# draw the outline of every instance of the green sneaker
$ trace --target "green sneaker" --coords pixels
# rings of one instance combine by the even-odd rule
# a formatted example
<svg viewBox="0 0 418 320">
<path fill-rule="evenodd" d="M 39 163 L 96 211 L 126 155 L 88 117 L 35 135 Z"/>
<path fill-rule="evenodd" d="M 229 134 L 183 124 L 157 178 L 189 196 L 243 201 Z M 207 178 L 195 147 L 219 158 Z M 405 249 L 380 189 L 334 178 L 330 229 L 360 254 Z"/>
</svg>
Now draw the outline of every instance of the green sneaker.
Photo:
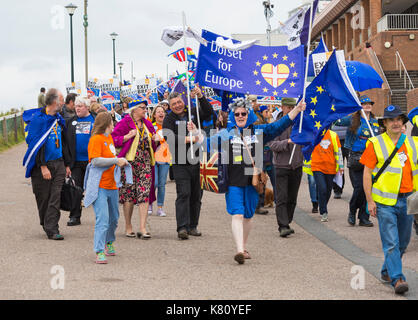
<svg viewBox="0 0 418 320">
<path fill-rule="evenodd" d="M 108 242 L 105 247 L 105 255 L 108 256 L 114 256 L 116 255 L 114 245 L 113 247 L 113 242 Z"/>
<path fill-rule="evenodd" d="M 96 264 L 106 264 L 108 263 L 106 257 L 105 253 L 103 251 L 99 251 L 101 252 L 96 253 Z"/>
</svg>

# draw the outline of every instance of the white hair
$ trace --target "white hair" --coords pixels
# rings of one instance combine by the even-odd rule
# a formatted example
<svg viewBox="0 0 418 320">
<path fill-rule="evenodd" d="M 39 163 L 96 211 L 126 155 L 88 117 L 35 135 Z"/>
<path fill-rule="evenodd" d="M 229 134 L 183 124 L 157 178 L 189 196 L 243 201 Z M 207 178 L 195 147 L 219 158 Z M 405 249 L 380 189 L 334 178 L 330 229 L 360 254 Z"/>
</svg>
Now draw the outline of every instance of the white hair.
<svg viewBox="0 0 418 320">
<path fill-rule="evenodd" d="M 74 103 L 75 105 L 79 105 L 82 104 L 86 106 L 87 107 L 91 106 L 90 105 L 90 101 L 91 102 L 89 98 L 85 97 L 77 96 Z"/>
</svg>

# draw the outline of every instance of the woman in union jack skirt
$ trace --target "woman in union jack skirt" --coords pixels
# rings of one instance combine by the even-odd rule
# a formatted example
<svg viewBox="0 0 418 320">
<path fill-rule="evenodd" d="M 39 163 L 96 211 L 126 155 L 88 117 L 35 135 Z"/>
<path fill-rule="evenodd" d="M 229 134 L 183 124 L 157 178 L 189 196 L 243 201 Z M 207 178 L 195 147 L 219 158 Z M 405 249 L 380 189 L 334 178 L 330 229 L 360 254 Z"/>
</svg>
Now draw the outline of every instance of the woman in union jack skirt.
<svg viewBox="0 0 418 320">
<path fill-rule="evenodd" d="M 301 102 L 286 116 L 275 122 L 268 124 L 254 125 L 257 119 L 250 102 L 238 97 L 233 103 L 229 105 L 229 115 L 227 128 L 222 130 L 215 136 L 211 138 L 209 143 L 211 148 L 218 143 L 220 137 L 222 141 L 229 141 L 228 146 L 228 150 L 221 150 L 229 153 L 227 168 L 228 172 L 228 189 L 225 195 L 227 212 L 232 216 L 232 233 L 236 247 L 237 252 L 233 258 L 237 263 L 242 264 L 251 257 L 247 249 L 247 242 L 252 224 L 252 220 L 258 201 L 258 193 L 252 184 L 253 168 L 253 162 L 247 160 L 252 158 L 256 160 L 258 156 L 261 160 L 259 164 L 255 160 L 255 167 L 260 166 L 257 170 L 261 171 L 263 163 L 262 158 L 264 145 L 279 135 L 292 124 L 292 120 L 298 115 L 300 111 L 305 110 L 305 103 Z M 193 131 L 197 128 L 190 123 L 189 130 Z"/>
</svg>

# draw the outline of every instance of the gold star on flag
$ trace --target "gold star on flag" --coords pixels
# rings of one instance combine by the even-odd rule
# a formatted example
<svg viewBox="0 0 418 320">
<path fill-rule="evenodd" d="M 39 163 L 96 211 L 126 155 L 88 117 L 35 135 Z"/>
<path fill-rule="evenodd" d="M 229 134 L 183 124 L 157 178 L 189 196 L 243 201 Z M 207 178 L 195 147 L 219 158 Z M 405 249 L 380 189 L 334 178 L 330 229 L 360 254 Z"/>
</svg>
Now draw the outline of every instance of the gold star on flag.
<svg viewBox="0 0 418 320">
<path fill-rule="evenodd" d="M 324 136 L 325 136 L 325 135 L 327 131 L 328 130 L 324 129 L 321 135 Z"/>
<path fill-rule="evenodd" d="M 320 121 L 315 121 L 315 127 L 319 130 L 322 126 L 320 123 Z"/>
<path fill-rule="evenodd" d="M 293 62 L 289 65 L 293 68 L 295 65 L 295 63 Z"/>
<path fill-rule="evenodd" d="M 297 71 L 296 73 L 295 71 L 293 74 L 293 77 L 297 77 L 298 75 Z"/>
<path fill-rule="evenodd" d="M 258 73 L 255 69 L 253 72 L 254 75 L 258 75 Z"/>
<path fill-rule="evenodd" d="M 283 94 L 287 94 L 288 92 L 288 90 L 287 89 L 283 89 Z"/>
<path fill-rule="evenodd" d="M 291 87 L 295 87 L 295 83 L 292 81 L 290 84 Z"/>
<path fill-rule="evenodd" d="M 261 64 L 258 60 L 256 63 L 256 66 L 261 66 Z"/>
<path fill-rule="evenodd" d="M 335 105 L 332 105 L 331 108 L 331 110 L 335 112 L 336 110 L 335 109 Z"/>
<path fill-rule="evenodd" d="M 265 54 L 263 57 L 263 60 L 267 60 L 268 58 Z"/>
<path fill-rule="evenodd" d="M 260 85 L 261 84 L 260 80 L 257 80 L 256 83 L 256 85 Z"/>
<path fill-rule="evenodd" d="M 278 94 L 277 90 L 276 92 L 275 90 L 273 93 L 274 96 L 277 96 Z"/>
<path fill-rule="evenodd" d="M 317 102 L 317 97 L 315 96 L 316 97 L 311 97 L 311 102 L 309 103 L 314 103 L 312 104 L 316 105 L 318 101 Z"/>
<path fill-rule="evenodd" d="M 285 55 L 284 57 L 283 55 L 283 60 L 286 61 L 287 61 L 288 57 Z"/>
<path fill-rule="evenodd" d="M 277 52 L 276 54 L 275 52 L 272 56 L 274 57 L 272 58 L 277 58 L 278 56 Z"/>
<path fill-rule="evenodd" d="M 319 92 L 321 95 L 324 90 L 322 87 L 323 86 L 316 86 L 317 89 L 316 92 Z"/>
<path fill-rule="evenodd" d="M 312 116 L 314 119 L 315 115 L 316 117 L 317 115 L 314 109 L 311 109 L 310 116 Z"/>
<path fill-rule="evenodd" d="M 263 90 L 264 92 L 268 92 L 268 89 L 264 87 Z"/>
</svg>

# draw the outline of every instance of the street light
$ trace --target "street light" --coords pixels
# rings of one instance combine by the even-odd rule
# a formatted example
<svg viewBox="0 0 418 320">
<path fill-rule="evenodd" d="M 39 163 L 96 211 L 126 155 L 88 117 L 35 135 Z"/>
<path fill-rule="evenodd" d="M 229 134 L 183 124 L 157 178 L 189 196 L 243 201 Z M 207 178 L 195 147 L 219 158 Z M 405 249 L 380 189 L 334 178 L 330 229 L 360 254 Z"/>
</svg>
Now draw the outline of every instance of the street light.
<svg viewBox="0 0 418 320">
<path fill-rule="evenodd" d="M 121 85 L 123 85 L 122 74 L 122 69 L 123 63 L 121 62 L 119 62 L 118 65 L 120 68 L 120 81 Z"/>
<path fill-rule="evenodd" d="M 111 36 L 113 43 L 113 65 L 114 73 L 112 74 L 116 75 L 116 71 L 115 54 L 115 42 L 116 38 L 118 35 L 118 34 L 114 32 L 109 35 Z"/>
<path fill-rule="evenodd" d="M 74 68 L 73 49 L 73 40 L 72 21 L 72 17 L 77 7 L 77 6 L 71 3 L 69 5 L 65 6 L 70 16 L 70 36 L 71 54 L 71 82 L 74 82 Z"/>
<path fill-rule="evenodd" d="M 267 22 L 267 29 L 266 31 L 267 35 L 268 45 L 271 46 L 271 31 L 270 18 L 274 17 L 273 16 L 273 13 L 272 8 L 274 8 L 274 5 L 270 3 L 270 0 L 266 1 L 263 1 L 264 10 L 264 14 Z"/>
</svg>

